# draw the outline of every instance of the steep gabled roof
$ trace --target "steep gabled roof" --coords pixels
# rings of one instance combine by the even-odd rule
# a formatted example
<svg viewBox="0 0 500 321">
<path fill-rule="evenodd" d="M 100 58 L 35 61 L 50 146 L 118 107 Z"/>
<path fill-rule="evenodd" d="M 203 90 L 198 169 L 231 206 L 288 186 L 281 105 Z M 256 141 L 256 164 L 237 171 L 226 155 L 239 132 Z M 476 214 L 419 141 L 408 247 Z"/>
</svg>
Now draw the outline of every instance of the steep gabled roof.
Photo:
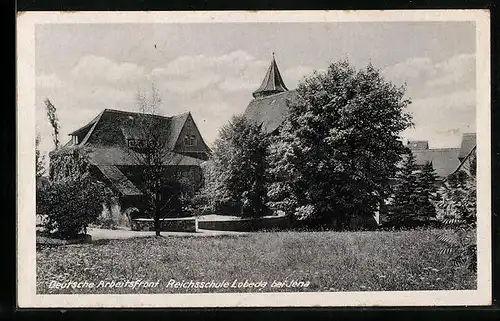
<svg viewBox="0 0 500 321">
<path fill-rule="evenodd" d="M 280 73 L 273 54 L 273 58 L 264 78 L 261 85 L 253 94 L 255 98 L 265 95 L 273 94 L 281 92 L 288 91 L 285 85 Z"/>
<path fill-rule="evenodd" d="M 170 123 L 171 129 L 169 142 L 168 144 L 169 148 L 174 149 L 175 145 L 179 138 L 179 136 L 190 114 L 189 112 L 186 113 L 178 115 L 172 117 Z"/>
<path fill-rule="evenodd" d="M 469 175 L 471 175 L 471 167 L 472 163 L 471 161 L 474 156 L 476 156 L 476 152 L 477 146 L 474 146 L 465 157 L 461 160 L 460 164 L 452 174 L 456 173 L 460 171 L 463 171 Z"/>
<path fill-rule="evenodd" d="M 268 133 L 271 133 L 279 127 L 285 119 L 289 111 L 288 103 L 298 95 L 296 91 L 292 90 L 279 93 L 265 97 L 253 99 L 249 104 L 244 112 L 244 116 L 250 120 L 262 125 L 263 129 Z"/>
<path fill-rule="evenodd" d="M 129 196 L 139 196 L 143 194 L 122 172 L 115 166 L 111 165 L 97 165 L 97 167 L 101 172 L 112 184 L 122 195 Z"/>
<path fill-rule="evenodd" d="M 460 149 L 459 158 L 461 159 L 465 158 L 476 145 L 476 133 L 464 133 L 462 137 L 462 140 Z"/>
<path fill-rule="evenodd" d="M 118 143 L 120 138 L 137 138 L 140 131 L 137 125 L 132 124 L 135 118 L 142 117 L 151 118 L 159 122 L 160 126 L 170 127 L 169 133 L 169 137 L 165 137 L 168 144 L 169 148 L 173 148 L 181 130 L 189 115 L 189 113 L 167 117 L 158 115 L 146 114 L 110 109 L 106 109 L 89 123 L 69 134 L 70 135 L 79 135 L 86 133 L 84 139 L 77 145 L 81 146 L 89 144 L 93 145 L 97 144 Z M 116 141 L 103 142 L 104 137 L 97 137 L 101 135 L 110 136 Z M 73 144 L 69 142 L 65 147 L 69 147 Z"/>
</svg>

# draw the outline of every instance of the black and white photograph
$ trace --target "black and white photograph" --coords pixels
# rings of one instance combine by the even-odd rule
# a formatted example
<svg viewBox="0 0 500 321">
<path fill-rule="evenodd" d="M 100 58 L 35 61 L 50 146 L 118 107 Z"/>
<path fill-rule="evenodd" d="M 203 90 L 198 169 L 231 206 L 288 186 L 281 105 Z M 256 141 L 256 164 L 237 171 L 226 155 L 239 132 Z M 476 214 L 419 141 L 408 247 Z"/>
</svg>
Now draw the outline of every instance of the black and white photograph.
<svg viewBox="0 0 500 321">
<path fill-rule="evenodd" d="M 29 307 L 125 307 L 454 305 L 491 303 L 490 189 L 489 12 L 474 10 L 338 12 L 334 11 L 258 12 L 26 13 L 18 17 L 18 272 L 18 305 Z"/>
</svg>

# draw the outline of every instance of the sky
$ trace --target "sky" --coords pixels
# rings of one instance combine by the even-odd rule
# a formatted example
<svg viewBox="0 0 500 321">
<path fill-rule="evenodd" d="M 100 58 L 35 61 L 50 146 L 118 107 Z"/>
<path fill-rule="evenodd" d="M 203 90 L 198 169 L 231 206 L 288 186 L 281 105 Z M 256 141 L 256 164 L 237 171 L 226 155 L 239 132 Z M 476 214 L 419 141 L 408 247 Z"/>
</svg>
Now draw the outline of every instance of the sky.
<svg viewBox="0 0 500 321">
<path fill-rule="evenodd" d="M 414 118 L 415 126 L 402 134 L 405 139 L 428 140 L 431 148 L 459 147 L 462 133 L 475 131 L 476 86 L 475 81 L 475 27 L 473 22 L 362 22 L 304 23 L 284 23 L 112 24 L 43 24 L 35 26 L 36 126 L 41 138 L 41 151 L 52 150 L 51 129 L 46 117 L 44 99 L 48 98 L 56 106 L 61 128 L 61 140 L 64 144 L 70 138 L 67 134 L 86 124 L 106 108 L 135 111 L 137 92 L 149 93 L 153 83 L 161 95 L 162 103 L 159 113 L 168 116 L 190 111 L 205 141 L 210 145 L 217 137 L 219 128 L 235 114 L 242 114 L 252 98 L 252 92 L 258 88 L 270 63 L 273 52 L 285 83 L 289 89 L 294 89 L 302 78 L 317 70 L 325 70 L 330 63 L 346 58 L 358 69 L 370 63 L 382 73 L 385 78 L 398 86 L 406 83 L 408 96 L 413 103 L 407 108 Z"/>
</svg>

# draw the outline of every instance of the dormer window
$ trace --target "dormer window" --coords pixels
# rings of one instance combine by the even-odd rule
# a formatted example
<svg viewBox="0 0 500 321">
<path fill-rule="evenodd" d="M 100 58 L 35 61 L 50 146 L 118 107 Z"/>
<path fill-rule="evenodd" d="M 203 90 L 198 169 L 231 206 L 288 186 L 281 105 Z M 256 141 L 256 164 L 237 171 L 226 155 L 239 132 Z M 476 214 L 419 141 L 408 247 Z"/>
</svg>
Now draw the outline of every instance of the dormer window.
<svg viewBox="0 0 500 321">
<path fill-rule="evenodd" d="M 187 146 L 195 146 L 196 144 L 196 136 L 194 135 L 185 135 L 184 140 L 184 145 Z"/>
</svg>

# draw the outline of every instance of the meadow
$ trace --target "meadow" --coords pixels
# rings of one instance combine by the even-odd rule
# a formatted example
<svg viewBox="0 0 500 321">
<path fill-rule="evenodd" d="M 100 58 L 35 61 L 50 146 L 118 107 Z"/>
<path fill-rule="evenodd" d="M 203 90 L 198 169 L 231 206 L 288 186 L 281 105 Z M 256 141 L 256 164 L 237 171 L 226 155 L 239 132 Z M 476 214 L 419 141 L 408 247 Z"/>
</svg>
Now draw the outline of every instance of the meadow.
<svg viewBox="0 0 500 321">
<path fill-rule="evenodd" d="M 352 291 L 448 290 L 476 289 L 476 277 L 475 273 L 448 263 L 449 256 L 440 253 L 441 246 L 436 236 L 453 231 L 428 229 L 404 231 L 328 232 L 263 232 L 232 236 L 196 237 L 147 237 L 118 240 L 102 240 L 87 244 L 56 246 L 43 246 L 37 249 L 37 294 L 61 293 L 164 293 L 213 292 Z M 166 284 L 172 279 L 177 281 L 214 282 L 266 282 L 267 286 L 255 288 L 220 288 L 216 289 L 190 288 L 175 288 Z M 69 288 L 61 289 L 49 288 L 50 282 L 92 282 L 96 285 L 100 282 L 124 282 L 139 280 L 160 283 L 155 287 L 115 287 Z M 272 283 L 281 282 L 291 285 L 291 281 L 309 283 L 307 287 L 271 287 Z"/>
</svg>

